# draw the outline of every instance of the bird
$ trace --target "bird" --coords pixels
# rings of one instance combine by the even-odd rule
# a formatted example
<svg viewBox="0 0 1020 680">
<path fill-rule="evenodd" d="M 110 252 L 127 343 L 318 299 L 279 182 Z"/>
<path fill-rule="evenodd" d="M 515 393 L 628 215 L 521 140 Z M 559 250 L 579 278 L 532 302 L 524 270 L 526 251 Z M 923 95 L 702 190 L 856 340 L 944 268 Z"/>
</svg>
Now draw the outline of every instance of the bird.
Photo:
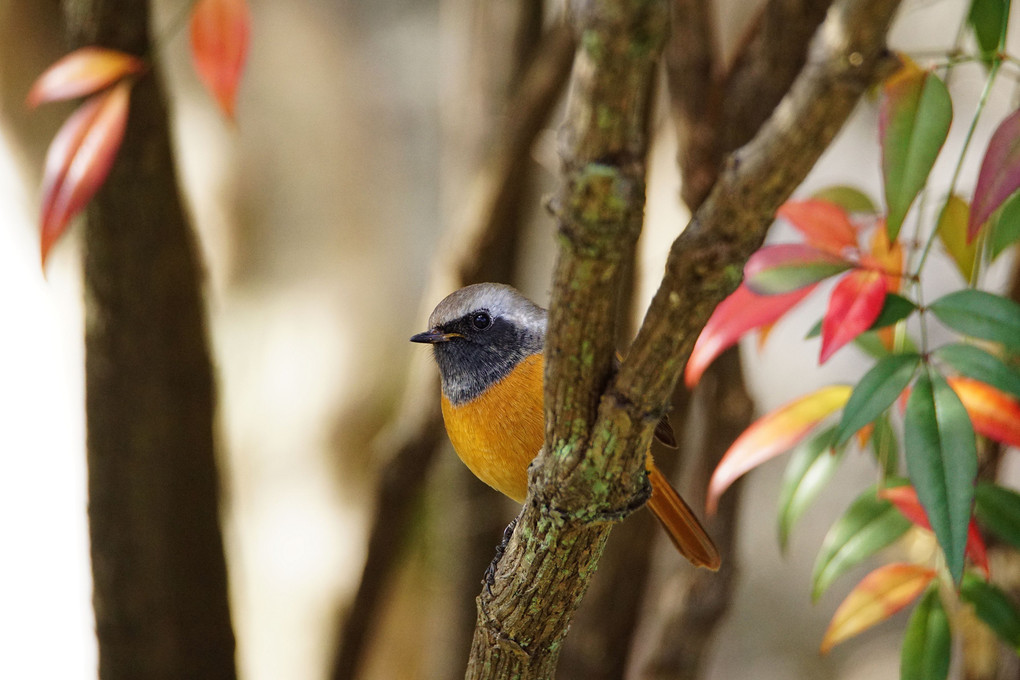
<svg viewBox="0 0 1020 680">
<path fill-rule="evenodd" d="M 458 456 L 477 478 L 520 504 L 527 494 L 528 467 L 544 445 L 543 351 L 548 313 L 508 284 L 478 283 L 458 289 L 438 303 L 428 320 L 429 329 L 411 337 L 410 342 L 430 344 L 440 373 L 442 413 L 446 430 Z M 718 550 L 695 515 L 655 464 L 649 451 L 645 462 L 651 489 L 648 505 L 680 553 L 694 565 L 717 571 L 721 562 Z M 655 431 L 670 440 L 672 432 L 664 418 Z"/>
</svg>

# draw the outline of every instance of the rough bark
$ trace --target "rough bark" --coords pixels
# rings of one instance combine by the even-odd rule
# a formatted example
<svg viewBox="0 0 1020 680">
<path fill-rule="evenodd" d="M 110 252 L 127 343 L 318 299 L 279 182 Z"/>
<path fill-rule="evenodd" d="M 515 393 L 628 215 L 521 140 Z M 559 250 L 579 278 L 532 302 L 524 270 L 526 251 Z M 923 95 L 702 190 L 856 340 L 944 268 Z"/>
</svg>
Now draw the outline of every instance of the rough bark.
<svg viewBox="0 0 1020 680">
<path fill-rule="evenodd" d="M 532 483 L 520 523 L 499 566 L 494 585 L 479 597 L 478 622 L 466 677 L 552 678 L 565 630 L 588 583 L 608 533 L 609 523 L 642 502 L 647 492 L 641 466 L 632 465 L 626 476 L 621 469 L 606 469 L 606 455 L 585 455 L 600 393 L 612 366 L 618 293 L 640 229 L 643 208 L 647 113 L 655 68 L 667 30 L 665 2 L 656 1 L 628 3 L 577 3 L 571 7 L 579 46 L 561 139 L 564 185 L 555 202 L 561 250 L 557 261 L 546 348 L 546 452 L 533 467 Z M 619 484 L 601 483 L 593 494 L 597 480 L 620 480 Z M 650 430 L 643 434 L 645 447 L 650 440 Z"/>
<path fill-rule="evenodd" d="M 109 178 L 89 208 L 85 224 L 86 390 L 89 515 L 100 678 L 111 680 L 122 678 L 235 678 L 234 642 L 227 597 L 227 580 L 219 521 L 219 488 L 214 447 L 214 388 L 206 338 L 200 267 L 193 235 L 179 196 L 164 97 L 158 75 L 152 71 L 136 83 L 125 139 Z M 71 42 L 76 45 L 97 44 L 139 54 L 148 52 L 148 3 L 127 0 L 67 0 L 65 8 Z"/>
<path fill-rule="evenodd" d="M 664 278 L 627 357 L 616 376 L 610 376 L 618 260 L 632 256 L 644 199 L 643 122 L 655 63 L 664 39 L 665 3 L 636 1 L 624 3 L 588 2 L 573 6 L 580 43 L 563 133 L 564 187 L 555 203 L 561 245 L 555 276 L 546 349 L 546 448 L 537 461 L 518 527 L 496 572 L 494 585 L 478 597 L 478 621 L 467 678 L 548 678 L 554 675 L 563 636 L 596 566 L 611 525 L 644 500 L 643 455 L 697 335 L 713 308 L 738 285 L 742 264 L 760 244 L 776 208 L 789 196 L 836 134 L 862 94 L 889 60 L 883 41 L 897 3 L 891 0 L 845 0 L 831 12 L 793 89 L 753 141 L 732 156 L 710 196 L 671 249 Z"/>
</svg>

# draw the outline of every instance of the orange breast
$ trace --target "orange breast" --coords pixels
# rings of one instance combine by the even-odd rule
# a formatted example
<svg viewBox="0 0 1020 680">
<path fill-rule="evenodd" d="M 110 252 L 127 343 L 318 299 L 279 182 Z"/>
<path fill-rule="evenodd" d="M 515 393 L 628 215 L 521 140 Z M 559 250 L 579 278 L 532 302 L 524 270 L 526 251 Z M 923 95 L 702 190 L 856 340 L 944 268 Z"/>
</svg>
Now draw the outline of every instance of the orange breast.
<svg viewBox="0 0 1020 680">
<path fill-rule="evenodd" d="M 544 439 L 543 382 L 543 360 L 541 355 L 535 354 L 524 359 L 509 376 L 490 387 L 484 394 L 470 402 L 457 406 L 452 405 L 444 395 L 442 399 L 442 410 L 448 434 L 459 457 L 479 479 L 518 502 L 523 501 L 527 491 L 527 468 L 542 446 Z"/>
</svg>

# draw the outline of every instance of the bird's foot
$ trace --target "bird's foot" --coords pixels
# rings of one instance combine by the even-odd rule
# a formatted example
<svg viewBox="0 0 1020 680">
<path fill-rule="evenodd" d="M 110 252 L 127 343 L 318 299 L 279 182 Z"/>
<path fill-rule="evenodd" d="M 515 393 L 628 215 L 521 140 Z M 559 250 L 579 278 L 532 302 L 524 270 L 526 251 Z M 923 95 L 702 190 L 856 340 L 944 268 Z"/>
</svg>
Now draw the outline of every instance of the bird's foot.
<svg viewBox="0 0 1020 680">
<path fill-rule="evenodd" d="M 493 559 L 487 568 L 484 577 L 484 582 L 487 590 L 490 596 L 492 595 L 491 587 L 495 584 L 495 576 L 498 565 L 503 556 L 516 528 L 519 519 L 515 517 L 504 530 L 501 542 L 497 545 L 495 555 Z"/>
</svg>

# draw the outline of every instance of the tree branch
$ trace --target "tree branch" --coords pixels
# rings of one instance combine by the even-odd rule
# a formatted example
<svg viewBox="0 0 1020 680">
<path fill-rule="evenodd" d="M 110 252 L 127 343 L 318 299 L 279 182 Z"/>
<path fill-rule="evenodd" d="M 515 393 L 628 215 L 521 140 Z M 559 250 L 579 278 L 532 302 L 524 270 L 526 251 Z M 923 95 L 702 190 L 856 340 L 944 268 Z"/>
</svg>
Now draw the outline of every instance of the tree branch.
<svg viewBox="0 0 1020 680">
<path fill-rule="evenodd" d="M 546 373 L 547 451 L 532 468 L 533 478 L 520 522 L 498 570 L 495 584 L 478 599 L 478 620 L 467 677 L 549 678 L 554 674 L 561 641 L 603 547 L 610 523 L 640 504 L 633 498 L 647 487 L 642 465 L 632 464 L 627 485 L 599 485 L 598 498 L 591 498 L 596 479 L 624 479 L 618 459 L 616 469 L 604 469 L 611 459 L 604 452 L 585 451 L 599 397 L 613 362 L 617 295 L 633 253 L 642 218 L 648 111 L 657 62 L 666 32 L 666 4 L 658 0 L 638 0 L 625 3 L 603 2 L 578 3 L 573 6 L 575 30 L 581 37 L 561 140 L 565 182 L 553 206 L 558 218 L 560 243 L 545 351 Z"/>
<path fill-rule="evenodd" d="M 672 35 L 665 52 L 665 65 L 671 106 L 676 129 L 678 147 L 677 160 L 682 175 L 681 197 L 692 210 L 702 203 L 716 181 L 721 155 L 719 121 L 721 117 L 721 90 L 717 77 L 717 51 L 714 34 L 715 28 L 711 15 L 712 4 L 701 0 L 672 0 L 671 5 L 671 23 Z"/>
<path fill-rule="evenodd" d="M 722 112 L 721 147 L 725 153 L 738 148 L 748 142 L 770 115 L 800 71 L 805 62 L 805 49 L 832 4 L 832 0 L 770 0 L 765 6 L 750 30 L 722 84 L 722 98 L 726 105 Z"/>
<path fill-rule="evenodd" d="M 744 261 L 760 245 L 775 210 L 800 182 L 849 115 L 861 94 L 892 61 L 885 51 L 884 37 L 898 2 L 894 0 L 845 0 L 831 13 L 814 44 L 811 58 L 788 96 L 752 143 L 733 155 L 711 195 L 671 249 L 665 277 L 626 360 L 603 395 L 612 355 L 611 323 L 620 259 L 632 257 L 643 204 L 644 115 L 665 19 L 665 5 L 658 2 L 601 3 L 593 0 L 577 7 L 576 24 L 582 37 L 563 135 L 565 186 L 554 205 L 559 219 L 561 251 L 557 264 L 546 348 L 547 447 L 536 463 L 519 525 L 496 572 L 494 585 L 478 598 L 478 621 L 467 677 L 552 677 L 562 638 L 596 566 L 611 524 L 625 516 L 644 487 L 643 455 L 696 336 L 717 303 L 736 287 Z"/>
<path fill-rule="evenodd" d="M 627 358 L 609 390 L 616 402 L 627 404 L 630 418 L 646 420 L 646 427 L 654 427 L 699 332 L 717 304 L 739 285 L 743 263 L 761 244 L 776 209 L 791 194 L 835 136 L 868 86 L 892 69 L 896 60 L 885 50 L 885 35 L 899 1 L 895 0 L 844 0 L 833 7 L 813 42 L 809 59 L 790 91 L 752 141 L 731 155 L 711 194 L 671 248 L 665 274 Z"/>
</svg>

